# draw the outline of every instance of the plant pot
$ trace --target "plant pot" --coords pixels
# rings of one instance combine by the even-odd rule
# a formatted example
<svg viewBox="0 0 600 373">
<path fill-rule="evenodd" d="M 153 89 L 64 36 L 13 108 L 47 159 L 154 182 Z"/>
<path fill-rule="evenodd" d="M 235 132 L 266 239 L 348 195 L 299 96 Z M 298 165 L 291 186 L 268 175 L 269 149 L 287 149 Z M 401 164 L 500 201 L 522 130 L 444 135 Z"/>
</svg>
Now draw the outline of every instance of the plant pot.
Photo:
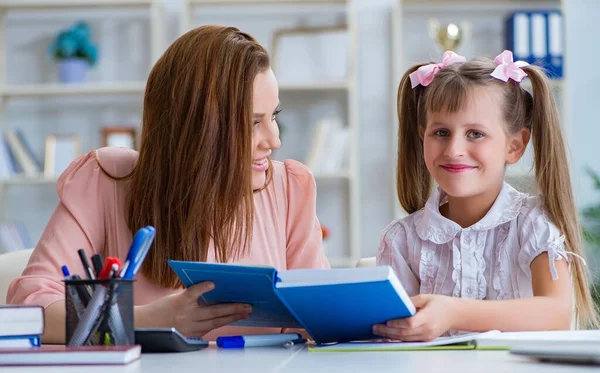
<svg viewBox="0 0 600 373">
<path fill-rule="evenodd" d="M 59 82 L 66 84 L 80 83 L 85 81 L 87 72 L 89 65 L 87 61 L 83 59 L 73 58 L 60 60 L 58 64 Z"/>
</svg>

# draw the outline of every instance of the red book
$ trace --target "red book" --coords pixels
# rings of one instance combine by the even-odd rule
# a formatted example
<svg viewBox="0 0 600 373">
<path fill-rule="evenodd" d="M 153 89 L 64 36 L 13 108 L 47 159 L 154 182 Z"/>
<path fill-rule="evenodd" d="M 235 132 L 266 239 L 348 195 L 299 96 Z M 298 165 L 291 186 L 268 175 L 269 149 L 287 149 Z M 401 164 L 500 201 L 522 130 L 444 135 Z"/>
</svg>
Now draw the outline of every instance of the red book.
<svg viewBox="0 0 600 373">
<path fill-rule="evenodd" d="M 45 345 L 35 348 L 26 348 L 18 349 L 6 348 L 0 349 L 0 366 L 51 365 L 125 365 L 139 359 L 141 355 L 141 348 L 139 345 L 121 346 L 88 346 L 70 347 L 62 345 Z"/>
</svg>

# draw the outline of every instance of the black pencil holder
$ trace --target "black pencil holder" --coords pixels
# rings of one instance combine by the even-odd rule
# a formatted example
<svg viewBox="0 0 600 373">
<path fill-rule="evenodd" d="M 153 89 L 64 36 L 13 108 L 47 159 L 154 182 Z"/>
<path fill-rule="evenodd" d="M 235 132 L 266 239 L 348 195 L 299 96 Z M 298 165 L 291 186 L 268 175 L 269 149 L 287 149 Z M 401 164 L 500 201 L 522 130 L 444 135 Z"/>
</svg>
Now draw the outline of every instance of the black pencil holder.
<svg viewBox="0 0 600 373">
<path fill-rule="evenodd" d="M 66 334 L 67 345 L 72 346 L 90 345 L 94 346 L 105 345 L 134 345 L 134 332 L 133 280 L 117 279 L 89 280 L 65 280 Z"/>
</svg>

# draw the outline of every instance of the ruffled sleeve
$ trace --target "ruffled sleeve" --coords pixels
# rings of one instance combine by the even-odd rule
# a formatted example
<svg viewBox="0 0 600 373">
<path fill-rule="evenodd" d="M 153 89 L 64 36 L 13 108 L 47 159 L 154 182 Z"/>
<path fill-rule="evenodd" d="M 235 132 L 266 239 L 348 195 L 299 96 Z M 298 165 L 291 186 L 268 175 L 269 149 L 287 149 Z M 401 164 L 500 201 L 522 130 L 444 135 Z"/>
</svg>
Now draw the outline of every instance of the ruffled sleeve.
<svg viewBox="0 0 600 373">
<path fill-rule="evenodd" d="M 530 267 L 533 260 L 542 253 L 548 252 L 550 274 L 555 281 L 558 277 L 555 265 L 556 260 L 568 259 L 564 243 L 564 236 L 562 236 L 558 229 L 546 216 L 541 205 L 537 204 L 528 214 L 524 216 L 519 231 L 519 240 L 521 244 L 521 249 L 518 255 L 518 261 L 519 265 L 524 272 L 531 276 L 531 272 Z"/>
<path fill-rule="evenodd" d="M 309 169 L 299 162 L 287 159 L 284 163 L 286 172 L 286 193 L 287 207 L 286 230 L 286 240 L 287 244 L 286 253 L 287 269 L 301 268 L 331 268 L 323 251 L 322 244 L 322 234 L 321 227 L 316 214 L 316 183 Z"/>
<path fill-rule="evenodd" d="M 103 148 L 86 154 L 73 161 L 57 180 L 57 191 L 59 202 L 31 256 L 29 261 L 21 276 L 12 282 L 7 292 L 7 303 L 40 305 L 46 307 L 57 301 L 64 300 L 64 287 L 61 266 L 66 264 L 72 273 L 84 275 L 77 253 L 78 249 L 83 248 L 88 257 L 99 252 L 104 254 L 106 235 L 107 216 L 114 214 L 114 181 L 103 172 L 98 163 L 101 158 L 104 169 L 114 175 L 123 172 L 122 168 L 130 168 L 130 163 L 133 165 L 135 152 L 113 148 Z M 109 255 L 119 255 L 115 252 Z"/>
<path fill-rule="evenodd" d="M 392 268 L 409 296 L 414 296 L 419 294 L 419 281 L 417 277 L 411 269 L 408 263 L 408 250 L 409 246 L 405 229 L 400 222 L 396 221 L 392 223 L 382 232 L 376 261 L 378 266 L 382 266 L 386 265 Z"/>
</svg>

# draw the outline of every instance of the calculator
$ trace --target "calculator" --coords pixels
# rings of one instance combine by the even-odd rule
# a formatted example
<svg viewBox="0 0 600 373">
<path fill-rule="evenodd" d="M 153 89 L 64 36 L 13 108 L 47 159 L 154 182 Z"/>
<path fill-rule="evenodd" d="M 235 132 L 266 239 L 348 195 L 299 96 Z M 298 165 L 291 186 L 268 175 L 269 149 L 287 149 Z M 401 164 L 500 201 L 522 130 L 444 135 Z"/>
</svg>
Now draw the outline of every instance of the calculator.
<svg viewBox="0 0 600 373">
<path fill-rule="evenodd" d="M 189 338 L 184 336 L 176 328 L 135 328 L 135 343 L 141 345 L 142 352 L 183 352 L 196 351 L 205 348 L 209 346 L 209 342 L 199 338 Z"/>
</svg>

